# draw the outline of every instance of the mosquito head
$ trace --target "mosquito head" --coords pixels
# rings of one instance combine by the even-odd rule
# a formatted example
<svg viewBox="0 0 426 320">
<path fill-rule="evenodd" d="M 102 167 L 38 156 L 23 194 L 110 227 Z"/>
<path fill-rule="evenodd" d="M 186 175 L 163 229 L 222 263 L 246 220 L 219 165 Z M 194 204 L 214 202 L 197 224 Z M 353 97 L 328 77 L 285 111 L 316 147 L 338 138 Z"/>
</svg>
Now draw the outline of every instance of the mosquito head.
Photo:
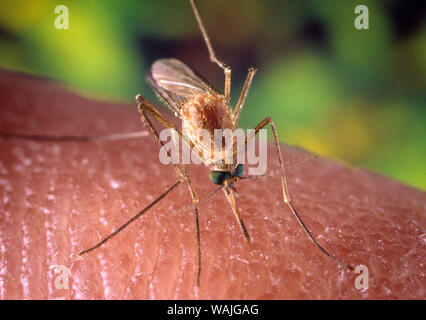
<svg viewBox="0 0 426 320">
<path fill-rule="evenodd" d="M 238 164 L 232 171 L 228 171 L 216 170 L 216 168 L 213 168 L 210 173 L 209 177 L 212 182 L 219 185 L 223 185 L 227 180 L 231 179 L 235 179 L 235 180 L 242 177 L 244 171 L 244 167 L 242 164 Z"/>
</svg>

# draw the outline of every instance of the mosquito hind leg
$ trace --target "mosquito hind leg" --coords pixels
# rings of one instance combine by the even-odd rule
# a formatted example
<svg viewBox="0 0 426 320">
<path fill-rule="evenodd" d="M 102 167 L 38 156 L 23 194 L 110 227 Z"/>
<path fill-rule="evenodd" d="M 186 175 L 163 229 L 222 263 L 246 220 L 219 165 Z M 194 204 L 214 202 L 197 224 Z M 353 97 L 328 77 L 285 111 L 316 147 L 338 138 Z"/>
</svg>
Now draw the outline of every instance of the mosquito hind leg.
<svg viewBox="0 0 426 320">
<path fill-rule="evenodd" d="M 266 118 L 257 125 L 254 130 L 253 135 L 246 137 L 244 142 L 244 146 L 246 146 L 249 139 L 253 138 L 262 128 L 269 124 L 271 127 L 273 133 L 275 145 L 277 153 L 281 171 L 281 176 L 283 195 L 283 199 L 284 203 L 288 206 L 298 222 L 308 237 L 321 252 L 329 258 L 339 264 L 353 271 L 354 269 L 353 267 L 340 260 L 326 251 L 315 239 L 302 220 L 300 216 L 291 202 L 286 180 L 283 160 L 277 133 L 274 123 L 270 117 Z M 238 149 L 234 151 L 236 153 Z"/>
<path fill-rule="evenodd" d="M 174 164 L 171 162 L 172 167 L 174 168 L 179 181 L 184 181 L 186 182 L 190 192 L 192 201 L 194 205 L 194 213 L 196 229 L 197 243 L 198 266 L 197 267 L 197 286 L 200 287 L 201 261 L 201 255 L 200 234 L 199 221 L 198 204 L 199 200 L 196 192 L 193 186 L 185 166 L 181 164 L 179 165 Z M 155 119 L 166 127 L 177 131 L 181 138 L 183 137 L 182 133 L 172 124 L 165 119 L 158 110 L 154 107 L 145 99 L 141 95 L 137 95 L 136 98 L 138 105 L 139 111 L 141 115 L 141 120 L 145 124 L 147 128 L 155 137 L 157 141 L 160 145 L 160 147 L 164 147 L 163 143 L 160 139 L 157 130 L 153 127 L 152 123 L 149 119 L 147 113 L 154 117 Z M 167 151 L 169 157 L 171 157 L 169 151 Z"/>
<path fill-rule="evenodd" d="M 13 133 L 0 131 L 0 138 L 11 140 L 22 140 L 44 142 L 91 142 L 112 141 L 123 140 L 135 138 L 144 137 L 148 135 L 148 132 L 144 131 L 121 133 L 110 134 L 93 136 L 59 136 L 41 135 L 27 134 Z"/>
<path fill-rule="evenodd" d="M 228 104 L 230 100 L 231 78 L 231 68 L 220 60 L 217 57 L 214 50 L 207 32 L 204 26 L 204 24 L 198 10 L 195 0 L 190 0 L 191 5 L 193 9 L 196 19 L 209 52 L 209 55 L 211 62 L 215 63 L 224 70 L 225 77 L 224 92 L 225 99 L 227 104 Z"/>
</svg>

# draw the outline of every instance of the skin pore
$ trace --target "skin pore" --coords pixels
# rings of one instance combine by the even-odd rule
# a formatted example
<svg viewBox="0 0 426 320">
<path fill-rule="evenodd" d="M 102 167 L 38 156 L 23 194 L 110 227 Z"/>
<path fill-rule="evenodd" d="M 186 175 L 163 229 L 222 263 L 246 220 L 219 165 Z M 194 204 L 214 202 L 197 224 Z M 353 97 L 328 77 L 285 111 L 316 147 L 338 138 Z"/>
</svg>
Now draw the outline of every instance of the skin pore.
<svg viewBox="0 0 426 320">
<path fill-rule="evenodd" d="M 192 210 L 178 212 L 180 208 L 192 204 L 186 185 L 181 185 L 153 208 L 113 239 L 95 251 L 80 257 L 78 253 L 96 243 L 146 206 L 177 181 L 173 170 L 158 161 L 158 145 L 151 136 L 134 139 L 91 143 L 77 142 L 35 142 L 0 139 L 0 299 L 93 299 L 339 299 L 424 299 L 425 223 L 426 193 L 381 176 L 320 158 L 288 168 L 288 180 L 290 195 L 304 222 L 316 238 L 330 253 L 355 266 L 362 264 L 369 269 L 369 288 L 360 290 L 354 286 L 358 275 L 341 267 L 323 255 L 308 239 L 282 200 L 280 177 L 240 181 L 235 186 L 239 194 L 236 200 L 251 238 L 251 245 L 246 243 L 224 195 L 220 192 L 199 207 L 202 257 L 201 287 L 195 287 L 197 262 L 195 226 Z M 118 105 L 84 98 L 52 82 L 5 71 L 0 71 L 0 131 L 48 135 L 97 135 L 144 130 L 135 105 Z M 190 165 L 188 171 L 201 199 L 218 187 L 209 180 L 209 168 Z M 286 167 L 302 162 L 311 156 L 308 152 L 283 146 L 283 154 Z M 57 288 L 55 268 L 64 265 L 69 272 L 68 288 Z M 268 156 L 268 171 L 278 169 L 278 161 L 271 144 Z"/>
</svg>

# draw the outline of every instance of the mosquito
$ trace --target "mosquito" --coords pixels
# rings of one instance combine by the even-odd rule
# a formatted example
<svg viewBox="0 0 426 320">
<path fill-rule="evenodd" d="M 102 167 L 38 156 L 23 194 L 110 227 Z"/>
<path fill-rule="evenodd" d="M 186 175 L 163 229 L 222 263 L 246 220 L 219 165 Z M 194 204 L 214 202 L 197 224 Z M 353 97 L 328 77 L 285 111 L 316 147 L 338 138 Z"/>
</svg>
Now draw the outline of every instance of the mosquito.
<svg viewBox="0 0 426 320">
<path fill-rule="evenodd" d="M 147 76 L 147 81 L 159 97 L 182 123 L 181 130 L 170 122 L 147 100 L 140 94 L 136 95 L 136 100 L 141 119 L 146 128 L 155 137 L 161 148 L 165 145 L 160 139 L 158 132 L 153 126 L 152 119 L 157 121 L 166 128 L 174 130 L 180 138 L 188 143 L 192 151 L 199 154 L 204 165 L 211 167 L 209 177 L 212 182 L 219 186 L 204 199 L 200 200 L 188 174 L 185 165 L 171 163 L 178 181 L 146 207 L 112 233 L 95 245 L 79 253 L 79 255 L 84 255 L 100 247 L 144 214 L 168 195 L 182 183 L 187 185 L 192 201 L 191 210 L 193 210 L 196 229 L 197 251 L 197 286 L 200 287 L 201 265 L 201 254 L 199 216 L 199 206 L 221 190 L 228 201 L 246 242 L 250 244 L 250 237 L 235 200 L 237 182 L 244 179 L 254 179 L 261 176 L 244 176 L 244 165 L 238 162 L 235 156 L 238 150 L 246 147 L 249 140 L 254 138 L 261 129 L 269 125 L 273 133 L 274 142 L 280 168 L 277 173 L 261 175 L 266 177 L 279 174 L 281 178 L 282 192 L 284 205 L 288 207 L 308 237 L 323 254 L 340 265 L 353 271 L 353 267 L 327 252 L 315 239 L 302 220 L 291 201 L 286 180 L 286 173 L 277 133 L 275 125 L 271 118 L 267 117 L 256 125 L 252 135 L 246 136 L 242 144 L 233 149 L 233 163 L 213 162 L 210 146 L 199 140 L 198 130 L 205 130 L 213 136 L 215 129 L 229 129 L 233 132 L 238 126 L 239 118 L 256 70 L 255 68 L 249 68 L 240 96 L 234 109 L 230 105 L 231 77 L 231 68 L 217 58 L 197 6 L 194 0 L 189 0 L 191 6 L 208 51 L 210 60 L 224 70 L 224 94 L 220 93 L 202 77 L 181 61 L 171 58 L 156 60 Z M 29 139 L 43 141 L 80 141 L 85 142 L 126 139 L 145 136 L 148 132 L 133 132 L 131 133 L 89 137 L 75 137 L 65 136 L 53 137 L 0 133 L 3 137 L 17 139 Z"/>
<path fill-rule="evenodd" d="M 210 60 L 224 70 L 225 79 L 223 95 L 215 89 L 203 78 L 181 61 L 171 58 L 154 61 L 146 80 L 166 106 L 182 121 L 182 131 L 165 118 L 152 104 L 139 94 L 136 98 L 141 119 L 148 131 L 152 133 L 161 147 L 165 147 L 153 125 L 150 116 L 166 128 L 174 130 L 183 140 L 188 141 L 192 151 L 201 154 L 204 165 L 212 167 L 209 176 L 211 181 L 222 189 L 229 203 L 246 241 L 250 244 L 250 237 L 242 218 L 235 200 L 236 189 L 235 184 L 241 179 L 250 177 L 243 177 L 244 165 L 235 161 L 230 164 L 223 162 L 213 164 L 211 152 L 206 152 L 210 146 L 201 141 L 196 133 L 200 130 L 207 130 L 212 137 L 215 129 L 229 129 L 233 132 L 238 126 L 239 117 L 256 71 L 256 68 L 249 68 L 247 76 L 235 108 L 230 107 L 231 75 L 231 68 L 217 58 L 197 6 L 194 0 L 189 0 L 196 19 L 209 53 Z M 281 172 L 281 178 L 284 204 L 288 206 L 304 231 L 312 242 L 328 257 L 348 269 L 353 270 L 353 267 L 345 263 L 329 253 L 317 242 L 304 223 L 290 200 L 286 179 L 283 160 L 276 128 L 272 119 L 268 117 L 261 121 L 254 129 L 254 134 L 245 138 L 244 145 L 265 126 L 270 125 L 273 135 Z M 185 182 L 189 190 L 193 204 L 196 229 L 198 257 L 197 285 L 200 286 L 201 262 L 201 255 L 199 217 L 198 207 L 200 200 L 184 165 L 171 164 L 176 172 L 178 182 L 171 187 L 150 205 L 141 211 L 141 215 L 172 191 L 178 184 Z M 80 253 L 85 254 L 99 247 L 140 216 L 137 215 L 113 233 L 94 246 Z M 238 146 L 233 151 L 234 157 L 240 146 Z"/>
</svg>

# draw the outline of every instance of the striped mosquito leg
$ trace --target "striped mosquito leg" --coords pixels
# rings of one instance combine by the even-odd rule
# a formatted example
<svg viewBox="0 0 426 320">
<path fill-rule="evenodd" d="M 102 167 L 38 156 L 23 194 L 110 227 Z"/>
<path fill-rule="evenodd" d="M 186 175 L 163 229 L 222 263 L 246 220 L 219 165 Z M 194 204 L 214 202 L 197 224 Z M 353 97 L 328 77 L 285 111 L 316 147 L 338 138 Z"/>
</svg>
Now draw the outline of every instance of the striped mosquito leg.
<svg viewBox="0 0 426 320">
<path fill-rule="evenodd" d="M 340 260 L 326 251 L 315 239 L 302 220 L 300 216 L 294 207 L 290 200 L 290 196 L 288 190 L 285 173 L 284 164 L 281 151 L 276 128 L 271 118 L 267 117 L 262 121 L 255 127 L 253 135 L 246 137 L 244 144 L 246 146 L 248 140 L 254 137 L 258 133 L 260 129 L 264 128 L 266 125 L 270 124 L 273 133 L 275 145 L 277 153 L 281 171 L 281 177 L 284 203 L 288 206 L 298 222 L 308 237 L 321 252 L 329 258 L 339 264 L 351 270 L 355 270 L 353 267 Z"/>
<path fill-rule="evenodd" d="M 187 183 L 194 207 L 195 224 L 196 226 L 198 264 L 197 269 L 197 286 L 200 287 L 201 263 L 201 250 L 200 237 L 199 218 L 198 209 L 197 205 L 199 201 L 198 197 L 190 179 L 187 171 L 185 166 L 181 164 L 179 165 L 174 164 L 171 162 L 172 167 L 174 168 L 179 181 L 183 181 L 183 180 Z M 141 119 L 145 124 L 148 130 L 153 133 L 157 141 L 160 145 L 160 148 L 164 146 L 163 142 L 160 139 L 158 133 L 153 126 L 147 115 L 147 113 L 154 117 L 155 119 L 166 127 L 170 129 L 176 130 L 182 139 L 182 133 L 175 126 L 170 123 L 163 117 L 159 111 L 154 108 L 151 104 L 140 95 L 137 95 L 136 98 L 138 105 L 139 111 L 141 115 Z M 167 151 L 168 156 L 171 157 L 169 151 Z"/>
<path fill-rule="evenodd" d="M 104 244 L 111 239 L 144 214 L 156 204 L 158 203 L 172 191 L 181 183 L 183 182 L 179 181 L 178 181 L 173 185 L 156 199 L 150 204 L 130 219 L 116 230 L 95 245 L 79 253 L 80 256 L 88 253 L 98 248 Z"/>
<path fill-rule="evenodd" d="M 109 141 L 124 140 L 128 139 L 144 137 L 148 135 L 148 131 L 143 131 L 123 133 L 110 134 L 94 136 L 65 136 L 45 135 L 41 135 L 25 134 L 6 132 L 0 131 L 0 138 L 11 140 L 22 140 L 44 142 L 94 142 Z"/>
<path fill-rule="evenodd" d="M 231 78 L 231 68 L 227 65 L 218 59 L 216 55 L 205 27 L 194 0 L 190 0 L 191 5 L 193 9 L 196 19 L 209 52 L 209 55 L 211 62 L 215 63 L 219 66 L 224 70 L 225 77 L 224 94 L 227 105 L 230 100 Z"/>
<path fill-rule="evenodd" d="M 257 70 L 254 68 L 249 68 L 247 76 L 245 81 L 238 101 L 233 112 L 234 116 L 233 115 L 234 127 L 237 128 L 238 126 L 239 117 L 244 104 L 245 100 L 252 82 L 254 76 Z"/>
</svg>

